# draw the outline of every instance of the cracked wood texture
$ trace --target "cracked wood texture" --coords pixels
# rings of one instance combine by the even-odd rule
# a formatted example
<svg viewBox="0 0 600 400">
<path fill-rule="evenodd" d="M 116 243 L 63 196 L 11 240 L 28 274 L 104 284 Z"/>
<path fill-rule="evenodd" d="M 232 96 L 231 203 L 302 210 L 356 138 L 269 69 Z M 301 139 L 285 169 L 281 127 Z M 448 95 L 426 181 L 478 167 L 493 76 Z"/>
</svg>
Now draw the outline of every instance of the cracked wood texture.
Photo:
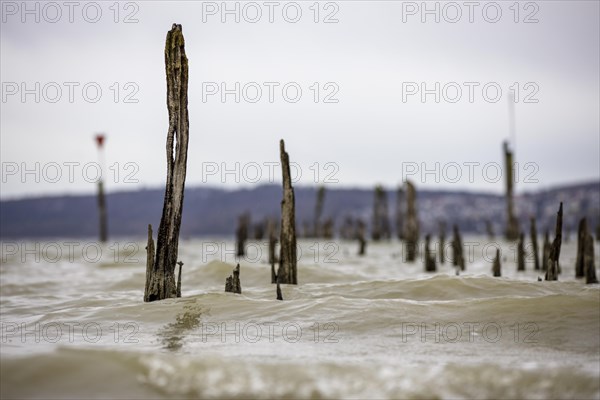
<svg viewBox="0 0 600 400">
<path fill-rule="evenodd" d="M 280 243 L 280 250 L 279 267 L 277 275 L 277 283 L 297 284 L 297 257 L 295 221 L 295 202 L 294 191 L 292 186 L 289 162 L 289 156 L 285 149 L 285 144 L 282 138 L 280 141 L 280 159 L 282 168 L 283 184 L 283 198 L 281 204 L 281 220 Z"/>
<path fill-rule="evenodd" d="M 563 207 L 563 203 L 561 202 L 557 215 L 555 231 L 555 238 L 550 248 L 549 252 L 547 268 L 545 279 L 549 281 L 558 280 L 558 275 L 560 272 L 559 260 L 562 241 L 562 227 Z"/>
<path fill-rule="evenodd" d="M 177 297 L 177 287 L 175 279 L 175 271 L 178 254 L 178 241 L 182 215 L 186 170 L 189 130 L 189 123 L 187 106 L 188 100 L 188 62 L 185 52 L 185 44 L 181 25 L 173 24 L 172 28 L 167 34 L 165 49 L 165 63 L 167 86 L 167 103 L 169 122 L 166 145 L 167 165 L 167 175 L 163 209 L 157 239 L 156 253 L 143 300 L 147 302 Z"/>
</svg>

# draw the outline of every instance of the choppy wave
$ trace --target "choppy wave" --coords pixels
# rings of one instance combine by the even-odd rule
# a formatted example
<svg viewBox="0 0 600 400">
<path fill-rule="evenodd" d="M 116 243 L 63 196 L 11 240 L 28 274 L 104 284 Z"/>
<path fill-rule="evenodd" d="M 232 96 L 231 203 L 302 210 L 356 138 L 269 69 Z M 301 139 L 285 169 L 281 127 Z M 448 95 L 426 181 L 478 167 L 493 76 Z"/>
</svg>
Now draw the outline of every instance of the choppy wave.
<svg viewBox="0 0 600 400">
<path fill-rule="evenodd" d="M 231 272 L 236 260 L 202 259 L 195 241 L 183 243 L 183 297 L 149 304 L 141 302 L 145 268 L 141 260 L 135 264 L 106 262 L 19 263 L 16 257 L 0 265 L 2 320 L 1 398 L 303 398 L 600 398 L 600 288 L 574 279 L 572 265 L 565 261 L 559 282 L 537 282 L 537 271 L 516 272 L 515 264 L 504 262 L 502 279 L 491 277 L 489 263 L 479 257 L 467 265 L 467 271 L 458 277 L 447 263 L 436 274 L 425 274 L 421 263 L 409 264 L 398 258 L 393 242 L 369 247 L 370 257 L 356 257 L 351 243 L 342 243 L 337 263 L 300 260 L 298 285 L 283 285 L 284 302 L 275 300 L 275 288 L 270 282 L 270 266 L 263 260 L 241 263 L 242 295 L 223 293 L 224 280 Z M 62 326 L 62 337 L 54 342 L 45 337 L 57 327 Z M 572 260 L 575 243 L 565 245 L 562 258 Z M 68 324 L 76 324 L 71 338 L 67 333 Z M 30 331 L 22 340 L 21 323 Z M 36 342 L 35 326 L 42 338 Z"/>
</svg>

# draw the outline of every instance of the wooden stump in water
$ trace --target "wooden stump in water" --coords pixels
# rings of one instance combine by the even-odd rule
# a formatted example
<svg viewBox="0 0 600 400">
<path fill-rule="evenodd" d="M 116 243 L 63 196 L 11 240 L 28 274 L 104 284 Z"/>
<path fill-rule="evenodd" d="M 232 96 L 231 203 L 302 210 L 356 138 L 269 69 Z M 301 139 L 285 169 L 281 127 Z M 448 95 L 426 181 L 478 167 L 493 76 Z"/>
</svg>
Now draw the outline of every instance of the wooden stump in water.
<svg viewBox="0 0 600 400">
<path fill-rule="evenodd" d="M 588 233 L 587 224 L 586 218 L 582 218 L 579 223 L 578 229 L 577 242 L 577 251 L 575 269 L 575 278 L 581 278 L 585 276 L 584 265 L 584 259 L 585 249 L 587 238 Z"/>
<path fill-rule="evenodd" d="M 312 237 L 318 238 L 322 236 L 324 233 L 321 226 L 321 219 L 323 208 L 325 196 L 325 187 L 321 186 L 317 191 L 317 195 L 315 207 L 315 211 L 313 223 L 313 232 Z"/>
<path fill-rule="evenodd" d="M 242 293 L 241 286 L 240 277 L 239 279 L 240 273 L 240 265 L 239 262 L 235 268 L 234 267 L 233 274 L 226 278 L 225 291 L 225 292 L 229 292 L 241 294 Z"/>
<path fill-rule="evenodd" d="M 377 185 L 374 192 L 373 224 L 372 227 L 372 240 L 377 241 L 390 238 L 390 229 L 388 212 L 387 193 L 381 185 Z"/>
<path fill-rule="evenodd" d="M 280 284 L 281 283 L 277 282 L 276 291 L 276 299 L 279 300 L 283 300 L 282 293 L 281 289 Z"/>
<path fill-rule="evenodd" d="M 460 270 L 465 271 L 465 261 L 463 253 L 463 248 L 462 241 L 457 225 L 453 225 L 453 230 L 454 236 L 452 241 L 453 259 L 453 266 L 457 266 Z"/>
<path fill-rule="evenodd" d="M 490 220 L 486 220 L 485 222 L 487 235 L 488 236 L 488 240 L 493 241 L 495 238 L 494 229 L 493 231 L 493 226 Z"/>
<path fill-rule="evenodd" d="M 525 271 L 525 260 L 524 239 L 524 235 L 522 231 L 519 235 L 519 239 L 517 247 L 517 271 Z"/>
<path fill-rule="evenodd" d="M 277 275 L 279 283 L 297 284 L 297 256 L 295 222 L 295 202 L 294 191 L 292 186 L 289 162 L 289 156 L 285 149 L 285 144 L 282 138 L 280 142 L 280 155 L 283 177 L 283 198 L 281 204 L 281 220 L 280 243 L 280 250 L 279 267 Z"/>
<path fill-rule="evenodd" d="M 548 260 L 548 264 L 546 273 L 545 280 L 549 281 L 558 280 L 559 268 L 559 261 L 562 239 L 562 224 L 563 208 L 563 204 L 561 201 L 557 217 L 555 231 L 555 238 L 550 248 Z"/>
<path fill-rule="evenodd" d="M 358 255 L 360 256 L 364 256 L 366 252 L 365 226 L 365 224 L 362 220 L 358 220 L 357 225 L 355 237 L 359 242 L 359 248 Z"/>
<path fill-rule="evenodd" d="M 430 245 L 430 236 L 428 233 L 425 238 L 425 257 L 424 262 L 425 268 L 425 272 L 436 272 L 437 268 L 436 264 L 436 260 L 435 256 L 432 256 L 431 253 L 429 245 Z"/>
<path fill-rule="evenodd" d="M 398 239 L 402 241 L 404 240 L 404 189 L 400 186 L 397 191 L 396 202 L 396 231 Z"/>
<path fill-rule="evenodd" d="M 503 145 L 505 163 L 506 179 L 506 195 L 507 217 L 507 221 L 505 235 L 506 240 L 513 241 L 518 240 L 519 231 L 518 222 L 514 214 L 513 184 L 513 152 L 509 149 L 507 141 Z"/>
<path fill-rule="evenodd" d="M 549 234 L 547 230 L 545 233 L 543 246 L 542 251 L 543 258 L 542 259 L 542 269 L 544 272 L 547 271 L 548 261 L 548 257 L 549 259 L 551 245 L 549 239 Z"/>
<path fill-rule="evenodd" d="M 187 105 L 188 73 L 188 62 L 185 52 L 185 44 L 181 25 L 173 24 L 172 28 L 167 35 L 165 49 L 165 65 L 167 81 L 167 104 L 169 119 L 166 150 L 167 160 L 167 175 L 163 209 L 157 237 L 156 255 L 150 253 L 153 246 L 148 246 L 147 265 L 152 264 L 152 268 L 147 268 L 147 274 L 144 301 L 148 302 L 177 297 L 177 286 L 175 282 L 175 268 L 178 256 L 178 241 L 181 222 L 186 172 L 187 155 L 189 132 L 189 125 Z M 152 239 L 152 231 L 149 227 L 149 244 Z"/>
<path fill-rule="evenodd" d="M 445 246 L 446 226 L 446 222 L 442 220 L 443 221 L 439 221 L 439 237 L 440 241 L 439 250 L 439 256 L 440 264 L 444 264 L 445 262 Z"/>
<path fill-rule="evenodd" d="M 415 261 L 417 255 L 419 235 L 419 225 L 416 204 L 416 191 L 415 187 L 408 179 L 406 182 L 406 191 L 407 209 L 404 235 L 406 242 L 406 260 L 409 262 Z"/>
<path fill-rule="evenodd" d="M 250 217 L 249 213 L 245 213 L 238 217 L 238 225 L 236 231 L 236 253 L 238 257 L 243 257 L 245 254 L 245 243 L 248 238 L 248 233 L 250 222 Z"/>
<path fill-rule="evenodd" d="M 501 275 L 501 268 L 500 253 L 500 249 L 497 248 L 495 258 L 493 262 L 493 267 L 492 269 L 494 278 L 495 277 L 500 277 Z"/>
<path fill-rule="evenodd" d="M 532 244 L 532 248 L 534 259 L 534 269 L 536 270 L 540 270 L 539 252 L 537 236 L 536 221 L 534 217 L 530 217 L 530 237 Z"/>
<path fill-rule="evenodd" d="M 276 283 L 277 276 L 275 271 L 276 255 L 275 249 L 277 241 L 276 236 L 276 229 L 275 222 L 270 218 L 267 223 L 267 227 L 269 239 L 268 250 L 268 261 L 271 266 L 271 282 L 272 284 Z"/>
<path fill-rule="evenodd" d="M 182 267 L 184 263 L 180 261 L 177 263 L 179 267 L 178 273 L 177 286 L 176 290 L 177 294 L 177 298 L 180 298 L 181 296 L 181 290 L 182 272 Z"/>
<path fill-rule="evenodd" d="M 584 250 L 584 270 L 586 278 L 586 284 L 595 284 L 599 283 L 596 274 L 594 256 L 594 241 L 593 236 L 589 233 L 587 233 L 586 238 Z"/>
</svg>

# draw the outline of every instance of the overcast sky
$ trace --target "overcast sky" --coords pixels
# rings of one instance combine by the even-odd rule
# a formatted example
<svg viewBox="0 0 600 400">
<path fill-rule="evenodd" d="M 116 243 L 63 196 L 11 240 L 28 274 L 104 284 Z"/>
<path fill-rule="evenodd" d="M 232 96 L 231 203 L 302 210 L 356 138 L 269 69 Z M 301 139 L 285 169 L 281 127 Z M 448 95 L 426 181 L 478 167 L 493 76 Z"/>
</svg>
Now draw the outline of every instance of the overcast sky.
<svg viewBox="0 0 600 400">
<path fill-rule="evenodd" d="M 223 2 L 120 2 L 77 2 L 74 6 L 29 2 L 25 11 L 20 1 L 2 3 L 1 48 L 1 124 L 2 198 L 73 193 L 93 193 L 98 156 L 93 138 L 96 132 L 106 132 L 106 185 L 109 192 L 163 186 L 166 172 L 165 140 L 168 124 L 164 62 L 164 39 L 173 22 L 182 24 L 189 63 L 189 99 L 190 131 L 187 184 L 232 188 L 280 181 L 278 139 L 284 138 L 291 159 L 302 173 L 297 183 L 369 187 L 379 183 L 393 189 L 405 178 L 413 179 L 418 187 L 502 192 L 504 185 L 496 167 L 502 163 L 501 141 L 510 139 L 509 92 L 518 93 L 514 103 L 516 134 L 513 143 L 518 173 L 517 192 L 536 190 L 566 183 L 600 179 L 599 22 L 600 9 L 598 1 L 572 1 L 504 2 L 477 2 L 471 9 L 462 3 L 427 2 L 430 11 L 438 7 L 439 15 L 422 13 L 422 2 L 364 1 L 250 3 L 226 2 L 229 10 L 239 9 L 239 23 L 235 14 L 223 14 Z M 239 82 L 239 103 L 235 102 L 235 83 Z M 221 98 L 222 82 L 231 93 Z M 436 100 L 435 82 L 439 82 L 439 104 Z M 432 91 L 422 99 L 420 90 L 424 88 Z M 422 176 L 423 167 L 433 172 Z"/>
</svg>

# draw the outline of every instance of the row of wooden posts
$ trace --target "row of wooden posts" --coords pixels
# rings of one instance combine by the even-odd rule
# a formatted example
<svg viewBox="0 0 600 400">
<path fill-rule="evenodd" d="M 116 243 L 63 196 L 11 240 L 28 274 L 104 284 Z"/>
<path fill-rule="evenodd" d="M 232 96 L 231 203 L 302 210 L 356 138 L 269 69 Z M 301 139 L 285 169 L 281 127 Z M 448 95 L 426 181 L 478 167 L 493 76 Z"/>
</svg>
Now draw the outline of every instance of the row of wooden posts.
<svg viewBox="0 0 600 400">
<path fill-rule="evenodd" d="M 167 104 L 169 119 L 166 150 L 167 160 L 167 176 L 163 208 L 155 247 L 151 225 L 148 226 L 147 257 L 144 301 L 148 302 L 170 298 L 181 297 L 182 262 L 177 260 L 179 234 L 181 223 L 186 172 L 189 129 L 187 102 L 188 76 L 188 64 L 181 25 L 174 24 L 167 35 L 165 49 L 165 63 L 167 86 Z M 280 284 L 298 284 L 297 273 L 297 252 L 295 217 L 295 198 L 291 180 L 289 156 L 285 148 L 285 144 L 282 139 L 279 144 L 283 181 L 283 198 L 281 202 L 281 220 L 279 232 L 279 258 L 275 258 L 276 230 L 275 223 L 271 220 L 266 224 L 269 238 L 269 262 L 271 266 L 271 282 L 276 284 L 277 299 L 282 300 Z M 416 190 L 412 182 L 406 182 L 406 189 L 398 192 L 398 203 L 406 201 L 406 213 L 399 213 L 396 222 L 399 236 L 406 244 L 406 258 L 410 263 L 416 259 L 418 250 L 419 230 L 416 203 Z M 593 239 L 587 228 L 586 219 L 579 224 L 576 277 L 586 277 L 586 283 L 596 283 L 593 250 Z M 547 233 L 543 247 L 542 266 L 546 280 L 557 280 L 560 272 L 559 258 L 562 239 L 562 202 L 557 217 L 554 242 L 549 243 Z M 377 240 L 391 236 L 388 218 L 387 199 L 383 189 L 380 185 L 375 191 L 372 239 Z M 518 270 L 524 270 L 524 235 L 518 233 L 518 224 L 513 212 L 512 189 L 512 175 L 507 173 L 507 204 L 508 222 L 505 234 L 509 240 L 519 239 L 518 250 Z M 465 270 L 465 260 L 462 241 L 458 227 L 453 225 L 452 262 L 458 273 Z M 243 255 L 244 242 L 247 238 L 250 219 L 248 215 L 242 215 L 236 234 L 238 255 Z M 317 195 L 313 233 L 327 235 L 328 229 L 321 229 L 319 222 L 323 209 L 324 189 L 320 189 Z M 424 269 L 430 272 L 437 271 L 436 258 L 429 249 L 431 237 L 428 233 L 425 237 Z M 241 293 L 240 268 L 238 263 L 230 277 L 226 279 L 225 291 Z M 366 247 L 365 224 L 360 220 L 353 236 L 359 241 L 359 254 L 364 256 Z M 531 235 L 535 256 L 535 270 L 540 268 L 538 256 L 537 235 L 534 218 L 531 222 Z M 441 243 L 440 262 L 445 262 L 444 248 L 446 224 L 441 221 L 439 234 Z M 493 265 L 493 276 L 501 276 L 500 254 L 498 249 Z M 507 166 L 512 164 L 512 154 L 505 143 L 504 147 Z M 179 266 L 176 280 L 176 267 Z"/>
</svg>

